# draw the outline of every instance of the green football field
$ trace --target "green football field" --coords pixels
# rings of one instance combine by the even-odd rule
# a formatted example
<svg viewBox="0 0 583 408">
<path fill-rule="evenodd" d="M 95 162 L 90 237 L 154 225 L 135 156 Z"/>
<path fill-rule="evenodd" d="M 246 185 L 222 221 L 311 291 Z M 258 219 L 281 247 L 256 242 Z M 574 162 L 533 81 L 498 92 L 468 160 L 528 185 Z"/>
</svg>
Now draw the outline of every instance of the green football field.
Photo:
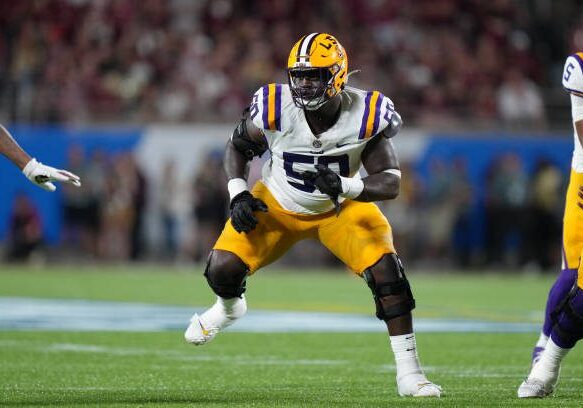
<svg viewBox="0 0 583 408">
<path fill-rule="evenodd" d="M 444 394 L 440 400 L 420 400 L 397 397 L 394 377 L 395 373 L 386 333 L 258 333 L 224 332 L 203 348 L 184 344 L 181 331 L 138 332 L 116 331 L 85 332 L 8 330 L 0 327 L 0 406 L 179 406 L 322 407 L 439 406 L 454 407 L 477 406 L 581 406 L 583 402 L 583 352 L 577 348 L 566 358 L 558 390 L 553 397 L 543 400 L 517 400 L 515 390 L 528 371 L 530 349 L 538 333 L 440 333 L 420 332 L 417 336 L 421 360 L 429 377 L 444 388 Z M 167 268 L 159 266 L 82 267 L 19 268 L 2 265 L 0 275 L 0 298 L 85 299 L 203 307 L 214 300 L 198 268 Z M 498 322 L 540 322 L 545 298 L 553 277 L 521 276 L 506 274 L 474 273 L 469 275 L 422 273 L 413 271 L 409 274 L 418 304 L 414 316 L 424 319 L 463 319 Z M 322 311 L 371 314 L 373 309 L 370 293 L 362 281 L 342 271 L 335 273 L 314 270 L 297 272 L 276 268 L 269 268 L 249 279 L 248 299 L 251 310 Z M 245 318 L 236 324 L 245 325 Z"/>
</svg>

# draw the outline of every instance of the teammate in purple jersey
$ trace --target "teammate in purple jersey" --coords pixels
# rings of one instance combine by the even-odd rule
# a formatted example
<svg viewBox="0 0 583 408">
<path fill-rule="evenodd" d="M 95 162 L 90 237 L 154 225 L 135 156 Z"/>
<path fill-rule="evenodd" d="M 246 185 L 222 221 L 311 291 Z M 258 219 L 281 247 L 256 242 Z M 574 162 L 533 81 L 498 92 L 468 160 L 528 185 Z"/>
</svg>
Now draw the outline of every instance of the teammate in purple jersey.
<svg viewBox="0 0 583 408">
<path fill-rule="evenodd" d="M 565 356 L 583 336 L 583 261 L 583 180 L 583 53 L 577 53 L 567 57 L 562 80 L 564 87 L 570 94 L 574 132 L 574 147 L 569 186 L 567 191 L 563 224 L 563 253 L 562 270 L 548 296 L 543 328 L 532 354 L 532 367 L 528 376 L 518 389 L 518 398 L 540 398 L 548 396 L 553 392 L 559 377 L 561 362 Z"/>
</svg>

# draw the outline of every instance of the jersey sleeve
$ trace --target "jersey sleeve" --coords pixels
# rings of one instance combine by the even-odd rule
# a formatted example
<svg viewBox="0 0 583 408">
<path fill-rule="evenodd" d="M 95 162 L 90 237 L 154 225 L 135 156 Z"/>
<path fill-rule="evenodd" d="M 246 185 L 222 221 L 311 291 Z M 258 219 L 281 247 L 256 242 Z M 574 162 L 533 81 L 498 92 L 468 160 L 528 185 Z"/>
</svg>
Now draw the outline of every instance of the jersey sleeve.
<svg viewBox="0 0 583 408">
<path fill-rule="evenodd" d="M 568 57 L 565 63 L 562 79 L 562 84 L 566 91 L 577 96 L 583 97 L 583 52 L 578 52 L 580 53 L 573 54 Z"/>
<path fill-rule="evenodd" d="M 261 87 L 253 96 L 250 108 L 250 117 L 254 125 L 265 131 L 281 131 L 282 89 L 282 85 L 273 83 Z"/>
<path fill-rule="evenodd" d="M 364 101 L 364 110 L 360 126 L 359 139 L 368 139 L 384 130 L 390 124 L 392 115 L 396 111 L 393 102 L 387 97 L 378 91 L 371 91 L 366 94 Z"/>
</svg>

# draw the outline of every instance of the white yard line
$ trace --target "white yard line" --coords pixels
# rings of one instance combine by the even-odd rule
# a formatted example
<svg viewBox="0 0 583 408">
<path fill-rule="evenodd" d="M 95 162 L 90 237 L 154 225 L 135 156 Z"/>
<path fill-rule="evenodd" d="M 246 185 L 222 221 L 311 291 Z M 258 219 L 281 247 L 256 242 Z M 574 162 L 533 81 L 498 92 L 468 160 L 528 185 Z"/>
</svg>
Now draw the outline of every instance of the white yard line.
<svg viewBox="0 0 583 408">
<path fill-rule="evenodd" d="M 185 329 L 192 314 L 202 312 L 202 308 L 195 308 L 134 303 L 96 301 L 0 297 L 0 330 L 50 330 L 73 331 L 140 331 L 147 332 Z M 241 332 L 384 332 L 386 329 L 384 324 L 371 315 L 337 313 L 270 311 L 251 310 L 245 317 L 226 330 Z M 539 325 L 530 323 L 516 323 L 453 319 L 415 319 L 416 332 L 535 332 L 539 330 Z"/>
<path fill-rule="evenodd" d="M 194 347 L 184 346 L 185 351 L 167 350 L 161 350 L 141 348 L 127 348 L 88 344 L 70 343 L 57 343 L 39 344 L 35 342 L 28 342 L 0 341 L 0 347 L 52 353 L 75 353 L 104 354 L 116 356 L 148 356 L 183 362 L 212 362 L 219 363 L 223 362 L 232 365 L 263 365 L 296 366 L 300 365 L 307 366 L 329 366 L 350 364 L 348 360 L 340 359 L 336 360 L 324 359 L 287 359 L 276 356 L 265 355 L 260 358 L 256 356 L 244 355 L 215 355 L 217 356 L 207 355 L 193 354 Z M 195 365 L 183 366 L 183 370 L 189 370 L 196 369 Z"/>
</svg>

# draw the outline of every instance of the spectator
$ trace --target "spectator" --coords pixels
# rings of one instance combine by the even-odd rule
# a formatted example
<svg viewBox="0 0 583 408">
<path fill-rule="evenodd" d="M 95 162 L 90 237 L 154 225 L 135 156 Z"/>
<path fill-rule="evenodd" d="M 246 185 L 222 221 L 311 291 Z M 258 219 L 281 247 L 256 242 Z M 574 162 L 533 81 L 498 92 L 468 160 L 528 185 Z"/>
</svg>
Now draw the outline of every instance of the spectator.
<svg viewBox="0 0 583 408">
<path fill-rule="evenodd" d="M 145 247 L 144 224 L 144 215 L 146 207 L 147 187 L 147 181 L 142 171 L 136 161 L 134 155 L 127 153 L 124 157 L 124 166 L 127 178 L 127 188 L 129 188 L 131 199 L 131 203 L 133 218 L 131 225 L 130 248 L 130 259 L 135 261 L 141 258 L 144 254 Z"/>
<path fill-rule="evenodd" d="M 201 262 L 206 257 L 220 233 L 226 218 L 229 203 L 229 199 L 224 180 L 225 176 L 222 167 L 222 158 L 221 153 L 211 152 L 204 161 L 195 177 L 193 189 L 194 206 L 193 210 L 194 218 L 196 221 L 196 232 L 193 253 L 194 259 Z"/>
<path fill-rule="evenodd" d="M 467 162 L 462 158 L 456 158 L 452 164 L 452 183 L 450 195 L 454 214 L 453 218 L 452 233 L 450 240 L 452 247 L 453 262 L 458 266 L 465 268 L 471 266 L 472 256 L 474 245 L 472 219 L 473 191 L 467 170 Z"/>
<path fill-rule="evenodd" d="M 439 261 L 445 261 L 449 255 L 450 238 L 452 234 L 455 215 L 455 208 L 452 204 L 452 200 L 456 198 L 452 196 L 453 188 L 453 175 L 450 167 L 442 158 L 432 158 L 430 165 L 429 179 L 427 180 L 426 191 L 425 213 L 427 229 L 426 233 L 427 239 L 427 248 L 430 258 Z"/>
<path fill-rule="evenodd" d="M 38 212 L 31 201 L 26 195 L 20 193 L 15 196 L 12 211 L 9 221 L 9 233 L 7 259 L 9 261 L 16 261 L 20 262 L 29 260 L 32 254 L 41 247 L 43 239 L 42 234 L 42 223 Z"/>
<path fill-rule="evenodd" d="M 528 233 L 529 259 L 533 260 L 536 266 L 543 271 L 557 266 L 560 262 L 561 247 L 562 217 L 564 202 L 562 197 L 563 177 L 559 169 L 547 160 L 543 159 L 538 162 L 530 184 L 531 197 L 530 214 L 528 225 Z"/>
<path fill-rule="evenodd" d="M 178 216 L 180 211 L 179 192 L 179 188 L 176 173 L 175 162 L 169 158 L 164 164 L 162 174 L 162 180 L 160 184 L 160 190 L 161 204 L 160 213 L 162 226 L 164 249 L 162 256 L 169 260 L 175 259 L 178 250 L 177 233 L 177 228 Z"/>
<path fill-rule="evenodd" d="M 525 262 L 524 244 L 526 220 L 524 210 L 527 204 L 528 182 L 528 177 L 523 167 L 523 163 L 518 155 L 507 153 L 500 157 L 492 163 L 491 170 L 487 182 L 485 223 L 486 227 L 486 248 L 488 262 L 495 264 L 516 265 Z"/>
<path fill-rule="evenodd" d="M 87 163 L 83 149 L 77 145 L 72 145 L 68 151 L 68 160 L 67 164 L 75 174 L 80 174 L 83 179 L 88 181 L 88 184 L 81 189 L 66 185 L 63 186 L 63 232 L 62 243 L 66 250 L 91 256 L 97 256 L 97 239 L 100 221 L 98 203 L 98 195 L 93 191 L 96 185 L 100 182 L 99 178 L 95 177 Z"/>
<path fill-rule="evenodd" d="M 101 232 L 99 238 L 99 251 L 101 256 L 106 259 L 115 260 L 129 260 L 132 247 L 132 230 L 134 223 L 134 209 L 132 192 L 133 180 L 133 176 L 129 171 L 127 159 L 124 155 L 118 155 L 113 158 L 111 167 L 106 181 L 106 186 L 105 193 L 102 199 L 101 214 Z"/>
<path fill-rule="evenodd" d="M 497 101 L 498 111 L 500 116 L 506 124 L 515 127 L 541 129 L 545 122 L 544 110 L 542 97 L 539 88 L 531 81 L 526 79 L 522 73 L 516 68 L 512 68 L 507 71 L 504 81 L 498 89 Z"/>
</svg>

